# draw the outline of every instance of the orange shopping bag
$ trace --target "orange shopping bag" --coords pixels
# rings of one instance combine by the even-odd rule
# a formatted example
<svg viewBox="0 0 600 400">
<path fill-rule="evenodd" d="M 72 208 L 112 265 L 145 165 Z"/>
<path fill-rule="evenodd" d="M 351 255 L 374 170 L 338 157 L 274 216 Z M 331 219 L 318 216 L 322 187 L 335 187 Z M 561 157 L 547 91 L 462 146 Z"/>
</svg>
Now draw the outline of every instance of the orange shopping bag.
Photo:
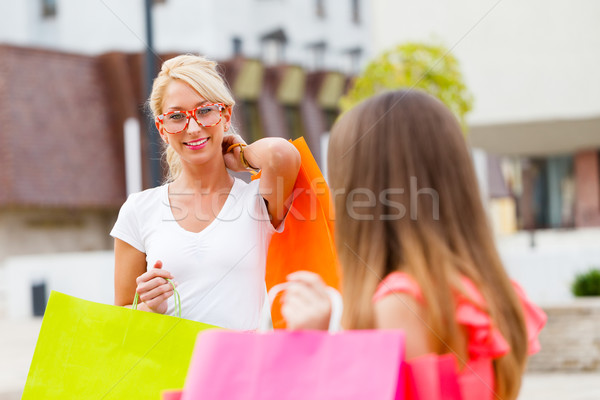
<svg viewBox="0 0 600 400">
<path fill-rule="evenodd" d="M 268 253 L 266 269 L 266 279 L 267 291 L 275 285 L 286 281 L 286 276 L 294 271 L 304 270 L 318 273 L 329 287 L 340 289 L 340 272 L 338 267 L 333 234 L 334 216 L 333 205 L 328 186 L 303 137 L 292 142 L 301 155 L 301 167 L 294 188 L 294 199 L 285 221 L 285 228 L 283 232 L 274 234 L 271 241 Z M 273 328 L 283 328 L 285 324 L 280 313 L 280 306 L 277 299 L 272 309 Z M 253 179 L 260 177 L 256 175 Z"/>
</svg>

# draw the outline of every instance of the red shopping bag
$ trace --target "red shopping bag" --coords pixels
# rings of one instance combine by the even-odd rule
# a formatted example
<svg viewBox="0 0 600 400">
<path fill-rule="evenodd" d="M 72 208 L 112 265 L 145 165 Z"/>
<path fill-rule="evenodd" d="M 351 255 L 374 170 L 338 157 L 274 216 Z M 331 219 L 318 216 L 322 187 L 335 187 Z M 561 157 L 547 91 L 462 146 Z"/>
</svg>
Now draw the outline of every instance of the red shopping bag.
<svg viewBox="0 0 600 400">
<path fill-rule="evenodd" d="M 459 383 L 463 396 L 463 400 L 492 400 L 496 398 L 495 389 L 495 382 L 493 366 L 493 361 L 489 358 L 481 358 L 474 360 L 470 360 L 461 372 L 458 378 Z"/>
<path fill-rule="evenodd" d="M 279 330 L 268 333 L 209 331 L 198 336 L 181 399 L 271 400 L 277 399 L 302 400 L 339 400 L 367 399 L 390 400 L 403 399 L 405 391 L 404 368 L 404 333 L 400 331 L 349 331 L 333 334 L 320 331 L 301 331 L 291 332 Z"/>
<path fill-rule="evenodd" d="M 407 361 L 406 376 L 406 400 L 460 400 L 462 399 L 458 376 L 457 365 L 455 357 L 450 354 L 440 356 L 435 354 L 430 354 Z"/>
<path fill-rule="evenodd" d="M 340 289 L 340 272 L 338 266 L 333 234 L 334 218 L 333 206 L 328 186 L 321 172 L 304 139 L 300 138 L 292 142 L 301 155 L 301 167 L 294 188 L 294 200 L 286 217 L 284 231 L 273 235 L 268 252 L 266 268 L 266 278 L 267 291 L 277 284 L 286 281 L 286 276 L 294 271 L 304 270 L 314 272 L 320 275 L 327 285 L 337 289 Z M 273 327 L 282 329 L 285 325 L 280 313 L 280 306 L 276 300 L 272 313 Z M 255 175 L 252 179 L 257 179 L 261 175 Z"/>
</svg>

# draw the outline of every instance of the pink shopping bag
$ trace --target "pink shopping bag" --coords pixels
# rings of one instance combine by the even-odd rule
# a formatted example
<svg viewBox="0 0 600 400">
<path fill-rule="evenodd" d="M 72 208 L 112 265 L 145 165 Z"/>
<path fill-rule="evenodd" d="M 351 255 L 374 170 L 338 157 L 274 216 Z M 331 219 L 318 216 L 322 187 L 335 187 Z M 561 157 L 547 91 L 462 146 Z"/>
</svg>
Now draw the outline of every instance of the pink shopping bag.
<svg viewBox="0 0 600 400">
<path fill-rule="evenodd" d="M 182 400 L 202 399 L 253 400 L 289 399 L 294 400 L 335 400 L 370 399 L 387 400 L 404 399 L 405 388 L 404 335 L 403 331 L 349 331 L 333 334 L 320 331 L 277 331 L 266 333 L 208 331 L 199 335 L 183 391 Z"/>
</svg>

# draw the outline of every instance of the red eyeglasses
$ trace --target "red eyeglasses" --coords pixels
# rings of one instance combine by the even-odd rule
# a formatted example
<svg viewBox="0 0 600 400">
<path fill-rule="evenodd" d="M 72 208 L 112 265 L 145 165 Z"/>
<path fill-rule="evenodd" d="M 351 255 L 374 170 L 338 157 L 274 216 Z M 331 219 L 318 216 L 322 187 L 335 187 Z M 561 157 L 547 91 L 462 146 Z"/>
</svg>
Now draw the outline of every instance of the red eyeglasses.
<svg viewBox="0 0 600 400">
<path fill-rule="evenodd" d="M 211 127 L 216 125 L 222 120 L 222 112 L 225 108 L 224 103 L 213 103 L 202 105 L 192 110 L 184 111 L 173 111 L 156 116 L 156 121 L 162 124 L 166 132 L 170 134 L 175 134 L 180 133 L 187 129 L 189 125 L 190 118 L 193 117 L 200 127 Z"/>
</svg>

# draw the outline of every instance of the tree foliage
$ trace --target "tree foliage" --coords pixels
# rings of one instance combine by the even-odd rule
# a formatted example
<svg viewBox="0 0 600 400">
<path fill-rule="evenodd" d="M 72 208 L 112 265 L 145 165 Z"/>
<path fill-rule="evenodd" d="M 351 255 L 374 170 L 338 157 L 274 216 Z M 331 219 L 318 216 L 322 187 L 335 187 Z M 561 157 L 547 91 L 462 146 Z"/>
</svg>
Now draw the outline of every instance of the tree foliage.
<svg viewBox="0 0 600 400">
<path fill-rule="evenodd" d="M 472 109 L 473 99 L 464 82 L 457 59 L 442 45 L 433 45 L 416 42 L 408 42 L 385 52 L 369 63 L 364 72 L 357 77 L 348 93 L 341 99 L 340 106 L 344 112 L 361 101 L 382 91 L 405 88 L 416 88 L 421 89 L 441 100 L 455 115 L 465 130 L 466 128 L 465 116 Z"/>
</svg>

